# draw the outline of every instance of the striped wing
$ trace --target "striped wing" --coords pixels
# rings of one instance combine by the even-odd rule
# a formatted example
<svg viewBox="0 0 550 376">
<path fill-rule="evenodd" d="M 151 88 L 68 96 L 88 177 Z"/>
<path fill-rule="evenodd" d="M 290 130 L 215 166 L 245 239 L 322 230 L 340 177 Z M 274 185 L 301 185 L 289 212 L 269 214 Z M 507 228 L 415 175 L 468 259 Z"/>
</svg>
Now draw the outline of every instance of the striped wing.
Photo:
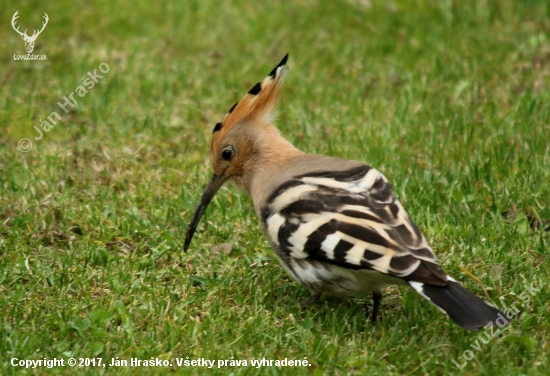
<svg viewBox="0 0 550 376">
<path fill-rule="evenodd" d="M 446 274 L 438 264 L 435 255 L 419 230 L 398 200 L 388 180 L 378 170 L 362 165 L 351 170 L 345 171 L 316 172 L 297 176 L 281 185 L 268 198 L 267 205 L 262 211 L 262 220 L 269 237 L 282 252 L 298 259 L 311 259 L 330 263 L 353 269 L 369 269 L 408 280 L 443 286 L 447 284 Z"/>
</svg>

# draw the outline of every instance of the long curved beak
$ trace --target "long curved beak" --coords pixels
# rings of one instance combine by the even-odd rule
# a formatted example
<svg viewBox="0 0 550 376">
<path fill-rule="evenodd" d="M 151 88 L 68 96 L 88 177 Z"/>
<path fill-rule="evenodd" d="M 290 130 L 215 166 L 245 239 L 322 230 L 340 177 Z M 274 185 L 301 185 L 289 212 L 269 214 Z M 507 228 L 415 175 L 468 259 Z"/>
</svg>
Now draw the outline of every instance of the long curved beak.
<svg viewBox="0 0 550 376">
<path fill-rule="evenodd" d="M 193 217 L 188 227 L 184 244 L 184 252 L 186 252 L 190 244 L 194 234 L 199 222 L 203 215 L 208 205 L 211 201 L 214 196 L 219 189 L 227 179 L 223 174 L 219 176 L 214 174 L 205 188 L 199 201 L 195 209 Z"/>
</svg>

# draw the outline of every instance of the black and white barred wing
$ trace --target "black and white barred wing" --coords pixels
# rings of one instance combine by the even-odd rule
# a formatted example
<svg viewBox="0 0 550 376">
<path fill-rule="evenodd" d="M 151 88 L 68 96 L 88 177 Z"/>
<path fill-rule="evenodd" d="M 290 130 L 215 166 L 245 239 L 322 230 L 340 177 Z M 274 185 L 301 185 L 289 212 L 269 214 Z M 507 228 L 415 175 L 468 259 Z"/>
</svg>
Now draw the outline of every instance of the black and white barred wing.
<svg viewBox="0 0 550 376">
<path fill-rule="evenodd" d="M 297 259 L 304 259 L 308 258 L 331 263 L 353 269 L 369 269 L 400 278 L 437 285 L 447 285 L 447 276 L 437 263 L 436 257 L 419 230 L 396 197 L 388 180 L 377 170 L 363 164 L 351 170 L 345 171 L 316 172 L 297 176 L 278 187 L 268 199 L 267 206 L 262 212 L 262 218 L 269 237 L 281 251 Z"/>
</svg>

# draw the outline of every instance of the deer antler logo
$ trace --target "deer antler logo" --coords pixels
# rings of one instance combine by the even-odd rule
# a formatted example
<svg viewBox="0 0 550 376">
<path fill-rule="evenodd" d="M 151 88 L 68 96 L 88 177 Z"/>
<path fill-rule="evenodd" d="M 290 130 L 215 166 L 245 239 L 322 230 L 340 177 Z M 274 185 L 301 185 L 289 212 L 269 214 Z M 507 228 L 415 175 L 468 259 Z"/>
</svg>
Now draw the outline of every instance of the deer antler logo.
<svg viewBox="0 0 550 376">
<path fill-rule="evenodd" d="M 16 11 L 11 20 L 11 24 L 14 30 L 22 37 L 25 42 L 25 47 L 28 54 L 31 54 L 33 51 L 35 42 L 37 38 L 47 25 L 49 18 L 47 14 L 44 15 L 45 22 L 43 22 L 41 31 L 35 30 L 32 36 L 28 36 L 26 33 L 27 29 L 25 32 L 20 32 L 18 26 L 16 29 L 16 20 L 19 16 L 18 15 L 18 11 Z"/>
</svg>

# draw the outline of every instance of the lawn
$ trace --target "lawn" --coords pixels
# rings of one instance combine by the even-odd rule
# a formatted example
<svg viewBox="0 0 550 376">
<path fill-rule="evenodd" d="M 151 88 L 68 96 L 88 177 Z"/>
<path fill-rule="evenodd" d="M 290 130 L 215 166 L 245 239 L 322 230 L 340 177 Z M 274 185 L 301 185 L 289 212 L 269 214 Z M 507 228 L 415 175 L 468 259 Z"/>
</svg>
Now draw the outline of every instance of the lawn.
<svg viewBox="0 0 550 376">
<path fill-rule="evenodd" d="M 545 1 L 453 1 L 303 0 L 291 2 L 255 1 L 63 1 L 47 2 L 6 0 L 0 14 L 0 375 L 70 374 L 311 375 L 546 375 L 550 366 L 550 287 L 550 4 Z M 182 251 L 185 233 L 197 201 L 210 176 L 209 147 L 213 126 L 256 82 L 264 78 L 287 52 L 291 68 L 283 92 L 277 124 L 283 135 L 303 151 L 359 160 L 379 169 L 391 181 L 398 196 L 433 247 L 446 271 L 470 290 L 501 307 L 515 306 L 519 313 L 505 328 L 477 333 L 464 331 L 409 288 L 387 288 L 376 328 L 369 320 L 370 299 L 326 297 L 302 312 L 297 303 L 309 294 L 288 277 L 271 252 L 250 198 L 231 183 L 219 191 L 203 219 L 187 254 Z M 37 39 L 33 54 L 46 56 L 48 60 L 26 61 L 13 58 L 25 54 L 25 43 L 9 24 L 16 10 L 21 31 L 40 28 L 46 12 L 50 21 Z M 64 366 L 27 368 L 24 360 L 64 359 Z M 274 366 L 285 360 L 307 360 L 307 366 Z M 156 366 L 131 365 L 131 359 L 156 362 Z M 211 369 L 205 371 L 204 360 L 216 361 Z M 184 360 L 200 362 L 186 367 Z M 72 357 L 78 365 L 66 365 Z"/>
</svg>

